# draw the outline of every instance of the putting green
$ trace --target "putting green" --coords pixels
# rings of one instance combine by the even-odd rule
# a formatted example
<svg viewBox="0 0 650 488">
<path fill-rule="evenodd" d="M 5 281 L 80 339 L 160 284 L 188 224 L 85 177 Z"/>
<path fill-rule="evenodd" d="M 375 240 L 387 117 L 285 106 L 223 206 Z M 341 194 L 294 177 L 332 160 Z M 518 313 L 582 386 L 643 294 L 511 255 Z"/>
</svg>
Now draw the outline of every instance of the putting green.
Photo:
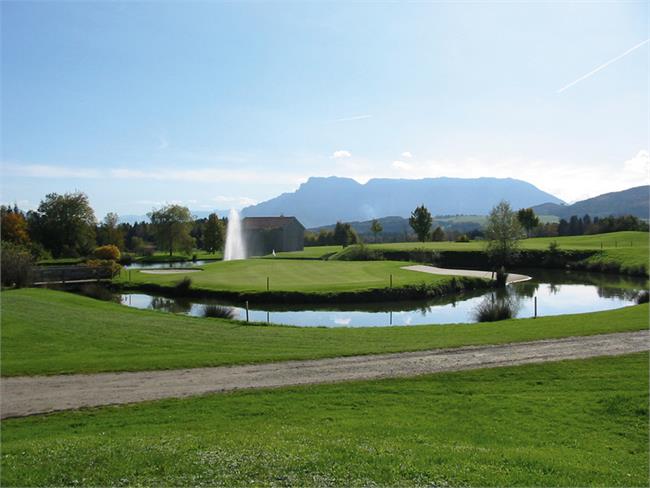
<svg viewBox="0 0 650 488">
<path fill-rule="evenodd" d="M 270 291 L 321 292 L 359 291 L 372 289 L 389 288 L 392 279 L 393 287 L 422 284 L 441 284 L 453 279 L 449 276 L 422 273 L 401 269 L 410 263 L 394 261 L 361 261 L 353 262 L 310 260 L 266 259 L 250 259 L 224 262 L 218 262 L 202 266 L 203 272 L 190 274 L 181 272 L 170 275 L 150 274 L 145 270 L 122 271 L 119 279 L 137 284 L 153 284 L 172 287 L 186 276 L 191 279 L 193 288 L 217 291 L 248 292 L 261 292 L 267 290 L 267 277 Z"/>
</svg>

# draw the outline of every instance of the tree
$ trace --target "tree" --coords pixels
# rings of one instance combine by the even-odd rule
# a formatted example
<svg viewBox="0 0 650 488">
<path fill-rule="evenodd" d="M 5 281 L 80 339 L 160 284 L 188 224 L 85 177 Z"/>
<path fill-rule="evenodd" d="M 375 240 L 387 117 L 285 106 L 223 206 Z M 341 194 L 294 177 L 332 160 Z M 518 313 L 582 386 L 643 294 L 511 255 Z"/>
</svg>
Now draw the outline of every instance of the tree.
<svg viewBox="0 0 650 488">
<path fill-rule="evenodd" d="M 124 249 L 124 233 L 119 226 L 119 216 L 115 213 L 109 211 L 104 218 L 102 223 L 99 227 L 98 232 L 98 243 L 101 245 L 114 245 L 120 250 Z"/>
<path fill-rule="evenodd" d="M 487 251 L 492 260 L 498 265 L 505 267 L 517 252 L 519 239 L 523 236 L 523 230 L 515 212 L 513 212 L 508 202 L 502 201 L 493 208 L 488 216 L 485 231 L 485 235 L 488 241 L 487 247 Z"/>
<path fill-rule="evenodd" d="M 0 209 L 0 231 L 2 241 L 15 242 L 13 243 L 25 245 L 29 244 L 30 240 L 26 221 L 23 214 L 17 209 L 2 206 Z"/>
<path fill-rule="evenodd" d="M 223 248 L 225 231 L 223 223 L 216 213 L 211 213 L 208 217 L 203 230 L 203 245 L 205 250 L 211 253 L 219 251 Z"/>
<path fill-rule="evenodd" d="M 95 230 L 96 222 L 94 213 L 89 204 L 88 197 L 81 192 L 61 194 L 54 193 L 48 194 L 40 204 L 37 210 L 28 214 L 28 227 L 33 238 L 40 243 L 56 257 L 74 257 L 90 253 L 95 245 Z"/>
<path fill-rule="evenodd" d="M 529 237 L 532 230 L 540 224 L 539 218 L 537 217 L 532 208 L 525 208 L 519 210 L 517 214 L 518 221 L 521 225 L 526 231 L 527 237 Z"/>
<path fill-rule="evenodd" d="M 188 208 L 178 205 L 168 205 L 158 210 L 154 210 L 147 214 L 151 221 L 156 241 L 160 249 L 168 250 L 170 257 L 176 249 L 188 253 L 192 251 L 194 244 L 194 240 L 190 235 L 193 219 L 191 214 Z"/>
<path fill-rule="evenodd" d="M 422 204 L 413 211 L 409 220 L 409 223 L 412 228 L 421 242 L 424 242 L 429 236 L 433 220 L 431 215 L 427 208 Z"/>
<path fill-rule="evenodd" d="M 3 286 L 14 286 L 18 288 L 31 285 L 31 278 L 32 268 L 34 264 L 34 260 L 30 252 L 22 245 L 13 242 L 4 241 L 0 245 L 1 250 L 0 269 L 0 277 Z"/>
<path fill-rule="evenodd" d="M 433 232 L 432 235 L 432 241 L 443 241 L 445 238 L 445 233 L 441 227 L 437 226 Z"/>
<path fill-rule="evenodd" d="M 333 243 L 337 245 L 341 245 L 345 247 L 349 245 L 359 243 L 359 238 L 357 234 L 354 230 L 349 223 L 345 223 L 337 222 L 333 234 Z"/>
<path fill-rule="evenodd" d="M 371 224 L 371 232 L 373 233 L 375 243 L 377 240 L 377 235 L 383 231 L 383 227 L 379 221 L 375 219 L 374 219 Z"/>
</svg>

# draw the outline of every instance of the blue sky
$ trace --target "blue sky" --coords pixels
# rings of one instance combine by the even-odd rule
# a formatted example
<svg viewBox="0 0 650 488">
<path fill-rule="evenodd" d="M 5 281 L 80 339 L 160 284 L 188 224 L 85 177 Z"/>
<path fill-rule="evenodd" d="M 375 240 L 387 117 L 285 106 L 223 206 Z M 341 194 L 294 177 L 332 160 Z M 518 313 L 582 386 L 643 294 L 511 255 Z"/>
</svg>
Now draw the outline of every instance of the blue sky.
<svg viewBox="0 0 650 488">
<path fill-rule="evenodd" d="M 295 189 L 310 176 L 347 176 L 363 182 L 372 177 L 413 178 L 445 176 L 466 177 L 489 176 L 522 178 L 568 201 L 648 183 L 649 79 L 648 2 L 535 3 L 234 3 L 2 2 L 2 201 L 33 209 L 47 192 L 86 191 L 99 217 L 111 210 L 123 214 L 144 213 L 167 202 L 180 202 L 195 210 L 246 206 Z"/>
</svg>

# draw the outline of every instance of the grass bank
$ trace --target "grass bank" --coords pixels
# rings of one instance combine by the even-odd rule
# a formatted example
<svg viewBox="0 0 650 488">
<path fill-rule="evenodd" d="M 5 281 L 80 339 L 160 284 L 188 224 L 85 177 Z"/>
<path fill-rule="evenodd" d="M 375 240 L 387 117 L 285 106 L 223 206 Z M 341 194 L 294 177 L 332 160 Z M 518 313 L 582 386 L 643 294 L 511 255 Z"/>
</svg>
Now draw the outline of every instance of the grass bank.
<svg viewBox="0 0 650 488">
<path fill-rule="evenodd" d="M 338 329 L 251 325 L 219 319 L 197 318 L 129 308 L 118 304 L 99 301 L 69 293 L 40 289 L 23 289 L 2 292 L 1 371 L 2 376 L 112 371 L 129 371 L 224 365 L 419 350 L 467 345 L 491 344 L 648 329 L 648 304 L 611 311 L 530 319 L 516 319 L 496 323 L 367 328 L 342 328 Z"/>
<path fill-rule="evenodd" d="M 634 355 L 442 374 L 409 379 L 397 379 L 225 394 L 6 420 L 2 422 L 2 486 L 114 486 L 118 485 L 213 486 L 324 486 L 648 486 L 648 355 Z"/>
<path fill-rule="evenodd" d="M 648 232 L 623 231 L 613 233 L 579 236 L 567 236 L 551 238 L 531 238 L 520 241 L 521 255 L 519 261 L 516 265 L 526 267 L 542 266 L 547 267 L 569 267 L 576 269 L 611 272 L 647 276 L 650 257 Z M 440 265 L 448 267 L 468 267 L 489 269 L 490 263 L 485 251 L 485 241 L 474 241 L 463 243 L 442 241 L 444 242 L 414 242 L 367 244 L 370 249 L 382 251 L 389 259 L 432 259 L 434 250 L 438 255 L 437 259 Z M 312 259 L 324 259 L 341 250 L 340 246 L 305 247 L 304 255 Z M 549 252 L 550 242 L 556 242 L 559 247 L 558 252 L 554 254 Z M 301 257 L 301 253 L 286 253 L 290 257 L 296 259 Z M 279 253 L 283 258 L 285 253 Z"/>
</svg>

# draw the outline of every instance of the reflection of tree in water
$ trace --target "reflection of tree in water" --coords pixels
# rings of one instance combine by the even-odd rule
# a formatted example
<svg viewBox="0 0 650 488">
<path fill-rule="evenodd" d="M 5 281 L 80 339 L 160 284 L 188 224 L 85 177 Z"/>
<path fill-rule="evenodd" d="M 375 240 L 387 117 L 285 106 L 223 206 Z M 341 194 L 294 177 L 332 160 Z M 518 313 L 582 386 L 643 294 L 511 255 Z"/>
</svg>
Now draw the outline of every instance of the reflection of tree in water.
<svg viewBox="0 0 650 488">
<path fill-rule="evenodd" d="M 598 296 L 602 298 L 607 298 L 609 299 L 614 298 L 624 300 L 631 301 L 635 300 L 638 291 L 629 289 L 620 289 L 605 287 L 598 287 L 597 292 Z"/>
<path fill-rule="evenodd" d="M 188 299 L 184 298 L 177 298 L 175 299 L 157 296 L 151 296 L 151 308 L 158 310 L 162 310 L 167 312 L 176 313 L 186 313 L 190 311 L 191 307 L 191 303 Z"/>
<path fill-rule="evenodd" d="M 512 286 L 512 292 L 520 297 L 526 297 L 530 298 L 534 297 L 539 287 L 539 283 L 536 283 L 531 281 L 527 281 L 513 285 Z"/>
<path fill-rule="evenodd" d="M 428 306 L 421 306 L 423 307 L 419 307 L 418 311 L 419 310 L 422 316 L 425 316 L 432 311 L 432 307 Z"/>
<path fill-rule="evenodd" d="M 561 290 L 561 285 L 553 284 L 555 283 L 550 283 L 548 286 L 549 294 L 553 295 L 557 295 Z"/>
</svg>

